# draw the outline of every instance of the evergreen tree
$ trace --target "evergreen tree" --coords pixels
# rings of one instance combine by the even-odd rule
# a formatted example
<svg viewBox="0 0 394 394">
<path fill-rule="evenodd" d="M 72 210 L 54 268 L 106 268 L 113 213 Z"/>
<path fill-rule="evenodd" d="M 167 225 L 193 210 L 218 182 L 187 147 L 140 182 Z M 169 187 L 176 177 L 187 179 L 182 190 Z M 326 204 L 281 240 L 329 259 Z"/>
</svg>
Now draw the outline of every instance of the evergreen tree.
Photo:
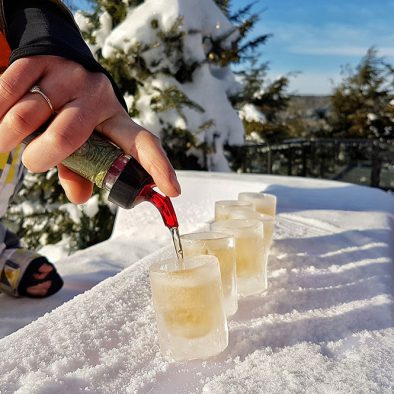
<svg viewBox="0 0 394 394">
<path fill-rule="evenodd" d="M 290 96 L 287 90 L 289 83 L 289 76 L 282 76 L 273 81 L 268 81 L 267 77 L 268 63 L 260 64 L 252 62 L 252 66 L 238 73 L 242 77 L 244 88 L 242 94 L 234 99 L 235 104 L 240 110 L 240 114 L 243 120 L 246 135 L 248 140 L 252 142 L 277 143 L 289 136 L 290 132 L 290 124 L 288 119 L 282 115 L 287 109 L 289 104 Z M 254 112 L 254 117 L 251 111 L 252 108 Z"/>
<path fill-rule="evenodd" d="M 259 60 L 261 56 L 260 49 L 272 35 L 268 34 L 258 35 L 250 38 L 256 25 L 260 20 L 260 13 L 255 12 L 255 7 L 260 1 L 250 2 L 232 15 L 230 11 L 230 0 L 216 0 L 218 4 L 238 28 L 239 36 L 234 51 L 226 51 L 220 57 L 228 60 L 228 64 L 236 64 L 238 69 L 236 73 L 242 82 L 242 88 L 235 94 L 230 97 L 232 104 L 238 110 L 244 126 L 246 139 L 255 143 L 272 143 L 280 141 L 289 135 L 289 124 L 283 114 L 288 107 L 290 96 L 287 91 L 291 74 L 280 77 L 273 81 L 268 80 L 267 74 L 269 67 L 269 62 L 263 63 Z"/>
<path fill-rule="evenodd" d="M 223 170 L 225 161 L 220 144 L 242 144 L 242 126 L 232 114 L 233 125 L 229 126 L 221 120 L 224 114 L 215 114 L 206 107 L 218 101 L 214 96 L 211 102 L 200 94 L 193 94 L 193 84 L 208 69 L 213 82 L 205 78 L 203 82 L 210 86 L 222 82 L 224 94 L 220 97 L 222 102 L 230 101 L 237 111 L 251 98 L 249 88 L 236 83 L 230 69 L 232 65 L 239 65 L 258 56 L 257 49 L 265 43 L 269 35 L 261 35 L 252 38 L 248 38 L 259 19 L 257 13 L 252 12 L 253 3 L 249 4 L 232 15 L 229 0 L 219 0 L 215 1 L 224 14 L 214 7 L 212 1 L 203 1 L 197 6 L 206 9 L 206 20 L 196 23 L 187 14 L 187 7 L 196 7 L 196 2 L 185 0 L 172 1 L 167 4 L 168 9 L 176 4 L 180 11 L 172 25 L 163 24 L 163 15 L 156 11 L 157 17 L 147 18 L 146 29 L 152 31 L 141 34 L 134 29 L 125 40 L 129 40 L 133 35 L 133 43 L 128 45 L 121 44 L 113 38 L 125 27 L 120 19 L 112 20 L 112 15 L 122 15 L 123 21 L 128 17 L 128 24 L 132 23 L 134 14 L 139 12 L 143 8 L 154 10 L 154 4 L 148 0 L 144 2 L 139 1 L 119 2 L 112 0 L 97 0 L 94 14 L 85 15 L 85 20 L 78 18 L 81 27 L 86 38 L 99 61 L 112 73 L 127 99 L 131 116 L 161 137 L 163 145 L 174 166 L 181 169 L 202 169 Z M 262 99 L 266 104 L 262 106 L 265 111 L 269 106 L 268 93 Z M 270 88 L 272 99 L 278 90 L 273 87 L 276 82 Z M 268 116 L 273 119 L 275 111 L 272 107 Z M 106 30 L 105 26 L 109 19 L 113 24 Z M 228 104 L 226 112 L 230 115 L 233 110 Z M 128 7 L 127 16 L 124 11 L 126 3 Z M 214 163 L 219 156 L 219 163 Z M 194 48 L 189 45 L 192 41 Z"/>
<path fill-rule="evenodd" d="M 351 68 L 347 68 L 343 73 L 344 76 L 342 82 L 335 88 L 331 103 L 332 114 L 331 121 L 333 135 L 343 137 L 382 139 L 394 139 L 394 68 L 382 58 L 377 56 L 377 49 L 371 48 L 367 53 L 355 70 Z"/>
<path fill-rule="evenodd" d="M 60 242 L 64 244 L 63 248 L 70 253 L 90 246 L 108 239 L 111 234 L 114 220 L 115 208 L 107 202 L 103 191 L 97 189 L 87 204 L 76 206 L 68 202 L 63 190 L 58 181 L 57 171 L 54 169 L 45 174 L 34 174 L 28 173 L 25 177 L 22 188 L 15 197 L 7 213 L 5 220 L 9 228 L 18 234 L 24 245 L 32 249 L 39 249 L 43 246 L 50 244 L 56 244 Z"/>
<path fill-rule="evenodd" d="M 216 3 L 224 13 L 228 16 L 230 16 L 230 0 L 215 0 Z"/>
</svg>

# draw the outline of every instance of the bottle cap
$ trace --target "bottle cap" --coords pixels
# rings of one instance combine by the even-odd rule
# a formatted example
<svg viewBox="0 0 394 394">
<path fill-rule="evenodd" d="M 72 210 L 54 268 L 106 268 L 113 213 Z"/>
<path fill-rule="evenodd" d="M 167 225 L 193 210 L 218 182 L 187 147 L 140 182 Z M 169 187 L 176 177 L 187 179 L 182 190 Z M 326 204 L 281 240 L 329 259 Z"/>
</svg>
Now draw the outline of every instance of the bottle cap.
<svg viewBox="0 0 394 394">
<path fill-rule="evenodd" d="M 135 205 L 135 201 L 143 187 L 149 185 L 154 185 L 154 181 L 147 171 L 141 166 L 137 160 L 131 157 L 121 173 L 112 187 L 108 197 L 109 201 L 123 208 L 128 209 L 132 208 Z"/>
</svg>

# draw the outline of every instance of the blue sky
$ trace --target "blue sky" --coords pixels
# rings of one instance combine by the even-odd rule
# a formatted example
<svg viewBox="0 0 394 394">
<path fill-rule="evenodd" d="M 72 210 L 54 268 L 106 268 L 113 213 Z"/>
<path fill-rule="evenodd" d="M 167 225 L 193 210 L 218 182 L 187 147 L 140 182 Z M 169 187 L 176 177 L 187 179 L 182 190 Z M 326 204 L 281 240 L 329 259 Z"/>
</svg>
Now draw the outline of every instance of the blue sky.
<svg viewBox="0 0 394 394">
<path fill-rule="evenodd" d="M 257 33 L 272 33 L 273 35 L 262 49 L 262 60 L 270 61 L 270 78 L 293 71 L 298 71 L 302 74 L 292 78 L 291 90 L 303 94 L 330 94 L 332 87 L 330 80 L 339 81 L 340 77 L 341 66 L 349 64 L 353 66 L 357 65 L 369 47 L 374 46 L 378 49 L 380 55 L 385 57 L 387 61 L 394 65 L 394 0 L 260 0 L 255 7 L 255 11 L 261 11 L 261 19 L 255 31 Z M 237 9 L 247 4 L 248 0 L 233 0 L 233 8 Z"/>
<path fill-rule="evenodd" d="M 273 79 L 280 75 L 295 71 L 301 74 L 291 78 L 290 92 L 302 94 L 329 94 L 332 89 L 332 81 L 340 81 L 341 66 L 349 65 L 354 66 L 358 64 L 370 46 L 375 46 L 378 50 L 380 55 L 385 57 L 387 61 L 394 65 L 394 0 L 257 0 L 254 10 L 261 14 L 261 19 L 255 30 L 256 34 L 269 33 L 274 34 L 262 49 L 262 61 L 268 61 L 270 65 L 269 77 Z M 241 8 L 254 0 L 232 0 L 232 5 L 234 10 Z M 74 4 L 83 4 L 86 0 L 73 0 Z"/>
</svg>

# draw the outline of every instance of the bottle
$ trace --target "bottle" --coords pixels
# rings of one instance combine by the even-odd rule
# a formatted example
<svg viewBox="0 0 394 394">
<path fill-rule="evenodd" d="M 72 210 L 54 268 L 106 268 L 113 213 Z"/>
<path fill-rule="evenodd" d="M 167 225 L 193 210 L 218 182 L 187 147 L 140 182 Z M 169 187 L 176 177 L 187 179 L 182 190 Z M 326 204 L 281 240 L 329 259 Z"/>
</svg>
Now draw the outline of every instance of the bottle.
<svg viewBox="0 0 394 394">
<path fill-rule="evenodd" d="M 154 190 L 155 184 L 149 173 L 141 166 L 137 160 L 123 152 L 120 148 L 95 131 L 86 142 L 68 157 L 62 161 L 63 165 L 93 183 L 100 188 L 107 190 L 109 193 L 108 197 L 109 201 L 122 208 L 129 209 L 144 201 L 148 201 L 155 205 L 160 212 L 165 225 L 170 228 L 178 226 L 176 215 L 169 197 L 162 195 Z M 44 127 L 27 137 L 23 142 L 27 144 L 40 134 Z"/>
<path fill-rule="evenodd" d="M 152 203 L 158 210 L 166 227 L 170 230 L 178 258 L 184 258 L 180 241 L 178 220 L 170 198 L 159 193 L 154 190 L 155 184 L 149 173 L 141 166 L 137 160 L 126 154 L 117 146 L 102 136 L 98 132 L 94 132 L 86 142 L 62 162 L 66 167 L 109 192 L 108 200 L 120 207 L 130 209 L 144 201 Z M 22 141 L 27 145 L 45 129 L 45 125 Z"/>
</svg>

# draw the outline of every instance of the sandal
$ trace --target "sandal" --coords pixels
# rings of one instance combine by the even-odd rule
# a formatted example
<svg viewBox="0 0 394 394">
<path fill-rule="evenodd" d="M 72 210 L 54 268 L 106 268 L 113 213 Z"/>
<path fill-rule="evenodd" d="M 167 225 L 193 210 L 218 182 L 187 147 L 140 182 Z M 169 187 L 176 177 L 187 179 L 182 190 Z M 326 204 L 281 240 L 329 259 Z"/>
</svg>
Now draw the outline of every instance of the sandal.
<svg viewBox="0 0 394 394">
<path fill-rule="evenodd" d="M 0 291 L 15 297 L 23 296 L 33 298 L 43 298 L 52 295 L 61 289 L 63 285 L 63 281 L 57 272 L 55 267 L 44 257 L 35 252 L 30 251 L 22 248 L 6 249 L 0 254 Z M 32 294 L 26 289 L 50 281 L 50 286 L 44 295 L 38 294 Z M 53 269 L 45 274 L 40 273 L 40 268 L 44 265 L 49 265 Z M 40 279 L 35 278 L 35 275 L 40 276 Z"/>
</svg>

